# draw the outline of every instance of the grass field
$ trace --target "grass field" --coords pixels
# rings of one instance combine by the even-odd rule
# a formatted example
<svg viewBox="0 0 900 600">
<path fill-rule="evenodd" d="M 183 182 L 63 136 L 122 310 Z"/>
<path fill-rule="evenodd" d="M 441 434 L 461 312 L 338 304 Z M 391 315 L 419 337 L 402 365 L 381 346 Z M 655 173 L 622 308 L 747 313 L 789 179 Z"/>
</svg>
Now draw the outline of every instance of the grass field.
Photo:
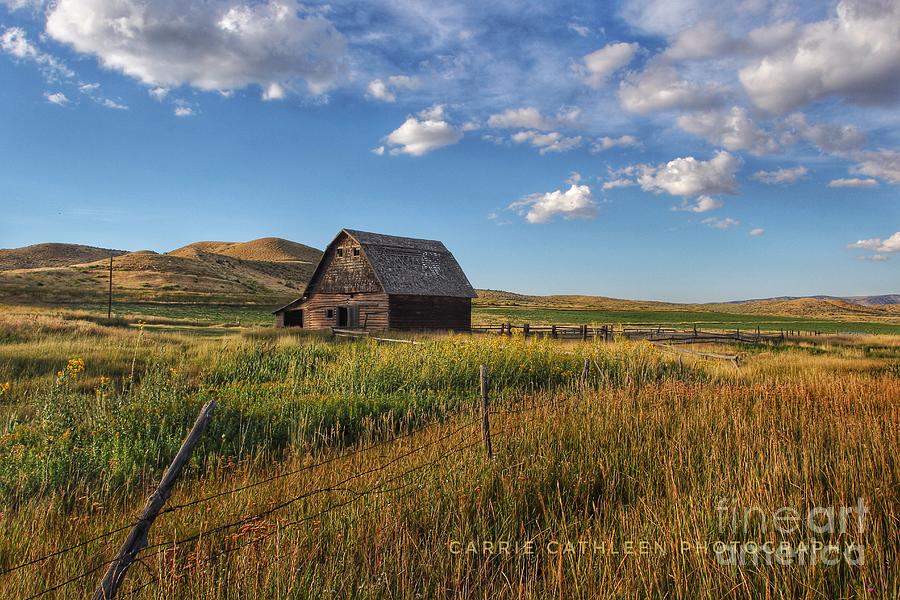
<svg viewBox="0 0 900 600">
<path fill-rule="evenodd" d="M 639 342 L 572 343 L 485 336 L 421 336 L 419 346 L 334 341 L 321 336 L 250 328 L 213 339 L 80 317 L 38 314 L 30 318 L 6 311 L 0 319 L 0 597 L 21 599 L 73 580 L 43 597 L 87 597 L 126 532 L 103 535 L 132 521 L 205 400 L 220 404 L 168 506 L 181 507 L 160 516 L 122 591 L 128 598 L 810 598 L 894 598 L 900 593 L 900 462 L 900 341 L 894 336 L 823 337 L 817 345 L 733 348 L 742 355 L 741 367 L 672 354 Z M 714 551 L 718 543 L 785 544 L 796 551 L 804 541 L 864 551 L 864 561 L 842 559 L 827 565 L 821 549 L 814 563 L 774 563 Z M 830 507 L 855 506 L 861 497 L 867 510 L 863 521 L 825 533 L 805 527 L 786 533 L 774 527 L 774 514 L 783 509 L 826 517 Z M 477 413 L 479 364 L 491 372 L 493 461 L 484 456 Z M 99 536 L 96 540 L 45 559 L 40 558 Z"/>
</svg>

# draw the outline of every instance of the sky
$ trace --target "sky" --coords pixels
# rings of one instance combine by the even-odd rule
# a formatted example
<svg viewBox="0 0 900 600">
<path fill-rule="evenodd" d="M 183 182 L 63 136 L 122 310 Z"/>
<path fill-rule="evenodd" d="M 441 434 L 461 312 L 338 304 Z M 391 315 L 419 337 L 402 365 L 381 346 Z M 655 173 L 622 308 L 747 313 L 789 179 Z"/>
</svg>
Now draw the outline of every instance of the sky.
<svg viewBox="0 0 900 600">
<path fill-rule="evenodd" d="M 242 241 L 274 235 L 322 248 L 344 227 L 444 241 L 476 287 L 539 294 L 571 293 L 690 302 L 817 294 L 856 295 L 900 292 L 900 0 L 793 2 L 782 0 L 461 1 L 381 0 L 304 3 L 285 0 L 0 0 L 0 248 L 54 241 L 125 249 L 167 251 L 198 240 Z"/>
</svg>

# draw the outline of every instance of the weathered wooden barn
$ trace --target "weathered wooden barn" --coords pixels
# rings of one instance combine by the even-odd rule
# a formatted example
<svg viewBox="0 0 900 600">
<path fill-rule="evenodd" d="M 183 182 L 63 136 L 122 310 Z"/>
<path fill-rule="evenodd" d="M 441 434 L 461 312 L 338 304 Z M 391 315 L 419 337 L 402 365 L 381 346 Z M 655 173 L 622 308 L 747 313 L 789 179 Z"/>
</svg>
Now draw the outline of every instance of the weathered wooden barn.
<svg viewBox="0 0 900 600">
<path fill-rule="evenodd" d="M 347 229 L 343 229 L 327 247 L 302 297 L 274 312 L 277 326 L 313 329 L 341 328 L 371 330 L 449 330 L 463 331 L 471 329 L 471 299 L 477 295 L 454 257 L 440 241 L 392 236 Z"/>
</svg>

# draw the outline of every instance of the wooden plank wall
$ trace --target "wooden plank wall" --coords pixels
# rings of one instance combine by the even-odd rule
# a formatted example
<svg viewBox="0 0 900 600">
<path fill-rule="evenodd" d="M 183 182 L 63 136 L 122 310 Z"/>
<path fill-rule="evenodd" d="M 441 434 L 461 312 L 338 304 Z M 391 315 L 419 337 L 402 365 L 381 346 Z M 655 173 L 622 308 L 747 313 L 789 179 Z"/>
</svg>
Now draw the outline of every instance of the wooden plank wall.
<svg viewBox="0 0 900 600">
<path fill-rule="evenodd" d="M 388 296 L 382 292 L 352 294 L 318 293 L 314 294 L 305 302 L 299 305 L 298 309 L 304 310 L 303 329 L 327 329 L 337 326 L 337 307 L 357 304 L 359 308 L 359 328 L 380 331 L 388 329 Z M 332 319 L 327 318 L 326 311 L 330 308 L 335 310 Z"/>
<path fill-rule="evenodd" d="M 432 296 L 391 295 L 390 299 L 389 320 L 390 329 L 401 330 L 446 330 L 467 331 L 471 330 L 471 298 L 464 298 Z"/>
</svg>

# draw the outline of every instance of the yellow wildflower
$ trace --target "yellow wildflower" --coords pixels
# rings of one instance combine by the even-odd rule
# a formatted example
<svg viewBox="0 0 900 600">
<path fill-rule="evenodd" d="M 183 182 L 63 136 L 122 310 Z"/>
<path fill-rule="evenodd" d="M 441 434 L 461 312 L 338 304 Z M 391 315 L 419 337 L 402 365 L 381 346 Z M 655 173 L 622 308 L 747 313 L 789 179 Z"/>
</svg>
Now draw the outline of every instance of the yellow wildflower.
<svg viewBox="0 0 900 600">
<path fill-rule="evenodd" d="M 1 384 L 0 385 L 0 396 L 2 396 L 7 393 L 8 393 L 11 387 L 11 383 L 9 382 L 5 382 Z"/>
</svg>

